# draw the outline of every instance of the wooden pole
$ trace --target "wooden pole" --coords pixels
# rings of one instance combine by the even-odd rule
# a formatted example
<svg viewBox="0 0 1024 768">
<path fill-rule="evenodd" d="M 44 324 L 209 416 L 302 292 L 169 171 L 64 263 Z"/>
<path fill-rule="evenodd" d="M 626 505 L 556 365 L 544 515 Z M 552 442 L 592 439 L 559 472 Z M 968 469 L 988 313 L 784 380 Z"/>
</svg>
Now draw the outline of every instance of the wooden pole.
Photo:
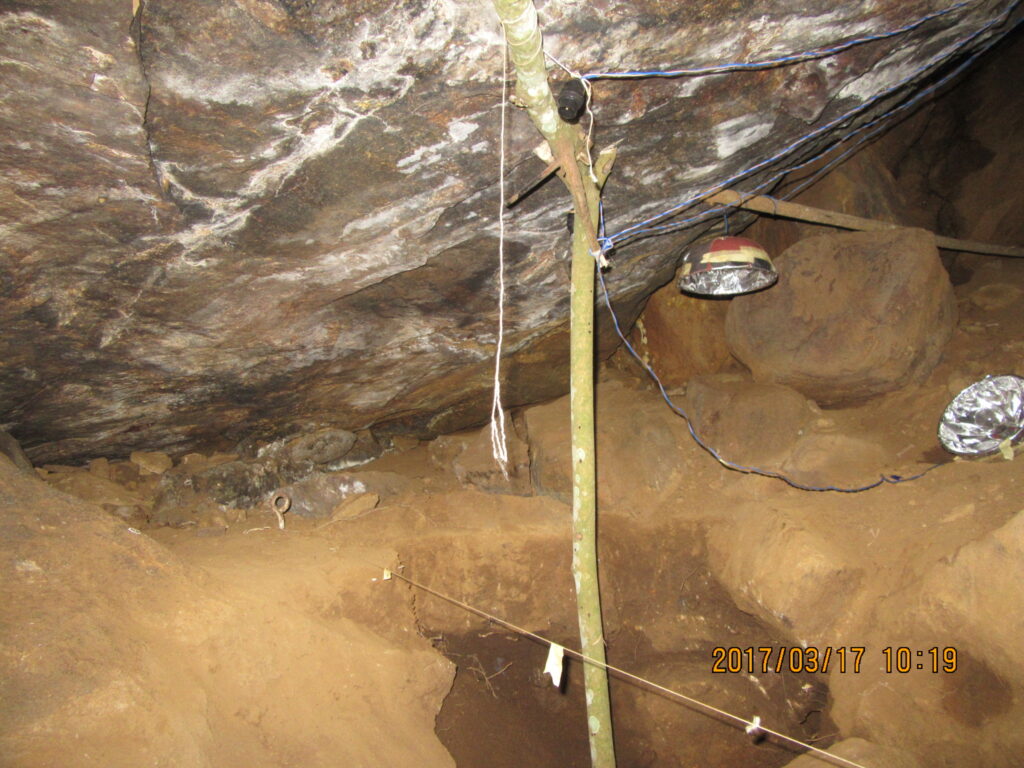
<svg viewBox="0 0 1024 768">
<path fill-rule="evenodd" d="M 571 290 L 570 367 L 571 442 L 573 477 L 573 503 L 572 570 L 577 593 L 577 610 L 582 654 L 598 662 L 583 664 L 592 764 L 595 768 L 614 768 L 615 760 L 603 622 L 598 574 L 598 534 L 596 500 L 596 452 L 594 404 L 594 314 L 596 261 L 590 247 L 589 237 L 584 227 L 574 226 L 572 245 Z M 586 220 L 596 223 L 599 212 L 599 188 L 595 184 L 586 212 L 576 212 L 575 221 Z M 595 174 L 602 185 L 614 160 L 614 148 L 600 156 L 595 165 Z"/>
<path fill-rule="evenodd" d="M 571 288 L 570 385 L 573 486 L 572 531 L 573 568 L 582 654 L 599 662 L 583 664 L 591 759 L 593 768 L 615 768 L 615 757 L 598 574 L 596 499 L 596 461 L 594 415 L 594 352 L 593 329 L 596 256 L 599 249 L 596 237 L 600 188 L 614 160 L 614 150 L 603 153 L 595 164 L 594 177 L 584 171 L 580 156 L 586 156 L 586 140 L 578 129 L 561 120 L 548 84 L 540 32 L 533 0 L 492 0 L 502 22 L 517 75 L 516 91 L 539 131 L 545 137 L 560 168 L 559 174 L 573 197 L 575 214 L 572 247 Z"/>
<path fill-rule="evenodd" d="M 785 218 L 853 230 L 866 231 L 885 230 L 902 228 L 897 224 L 869 219 L 780 200 L 766 196 L 744 197 L 736 191 L 727 190 L 708 197 L 707 202 L 735 207 Z M 1024 256 L 1024 248 L 989 244 L 940 236 L 933 233 L 937 247 L 949 250 L 1020 258 Z"/>
</svg>

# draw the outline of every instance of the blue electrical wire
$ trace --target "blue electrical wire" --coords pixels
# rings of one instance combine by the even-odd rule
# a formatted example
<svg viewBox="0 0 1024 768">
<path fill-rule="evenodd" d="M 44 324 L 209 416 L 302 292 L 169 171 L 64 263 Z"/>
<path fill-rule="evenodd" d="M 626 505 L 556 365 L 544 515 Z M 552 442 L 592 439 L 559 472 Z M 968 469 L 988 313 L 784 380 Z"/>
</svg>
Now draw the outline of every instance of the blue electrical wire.
<svg viewBox="0 0 1024 768">
<path fill-rule="evenodd" d="M 609 292 L 601 269 L 597 268 L 603 299 L 611 317 L 616 333 L 628 351 L 656 384 L 663 398 L 672 411 L 684 419 L 691 437 L 699 447 L 728 469 L 780 480 L 799 490 L 814 492 L 860 493 L 888 484 L 896 484 L 919 479 L 943 464 L 935 464 L 912 476 L 882 475 L 875 482 L 855 487 L 843 487 L 832 485 L 816 486 L 802 483 L 780 472 L 740 464 L 726 459 L 699 435 L 689 415 L 673 401 L 653 368 L 644 361 L 622 331 L 618 318 L 611 303 Z M 783 176 L 808 165 L 838 145 L 868 129 L 868 134 L 864 136 L 851 148 L 830 162 L 826 168 L 838 162 L 882 129 L 870 130 L 900 111 L 908 109 L 964 71 L 996 41 L 994 41 L 963 61 L 953 70 L 909 100 L 849 133 L 824 152 L 775 174 L 748 195 L 753 195 L 758 190 L 773 183 Z M 684 222 L 675 222 L 671 228 L 677 229 L 731 210 L 731 206 L 721 206 L 704 212 Z M 599 241 L 602 245 L 614 244 L 614 240 L 605 235 L 603 204 L 600 208 Z M 1001 20 L 997 19 L 959 43 L 957 49 L 989 27 Z"/>
<path fill-rule="evenodd" d="M 923 73 L 947 60 L 989 29 L 1005 22 L 1020 0 L 1013 0 L 1002 14 L 956 42 L 951 52 L 938 54 L 894 85 L 785 147 L 774 155 L 667 210 L 609 236 L 605 234 L 604 205 L 599 208 L 599 243 L 603 254 L 620 242 L 682 229 L 731 210 L 732 206 L 714 207 L 688 219 L 663 225 L 655 224 L 677 214 L 716 192 L 784 158 L 809 141 L 831 131 L 896 91 Z M 919 479 L 943 464 L 935 464 L 912 476 L 882 475 L 875 482 L 857 487 L 817 486 L 801 483 L 782 473 L 736 463 L 722 457 L 720 453 L 701 438 L 688 414 L 674 403 L 653 368 L 643 360 L 624 334 L 612 305 L 602 270 L 598 264 L 596 269 L 605 302 L 617 334 L 626 348 L 656 384 L 670 409 L 685 420 L 689 433 L 698 446 L 728 469 L 780 480 L 799 490 L 818 492 L 859 493 L 888 484 L 896 484 Z M 581 76 L 584 80 L 695 76 L 769 68 L 831 56 L 863 43 L 885 39 L 910 31 L 929 21 L 968 6 L 971 2 L 960 2 L 946 9 L 932 13 L 898 29 L 858 38 L 836 45 L 758 62 L 741 62 L 688 69 L 592 73 Z M 890 117 L 909 108 L 957 76 L 995 43 L 994 41 L 979 49 L 946 75 L 905 102 L 858 127 L 811 158 L 777 172 L 743 196 L 752 196 L 781 178 L 814 162 L 853 137 L 865 131 L 870 131 L 847 151 L 833 159 L 790 195 L 802 189 L 823 172 L 849 156 L 854 150 L 879 132 Z"/>
<path fill-rule="evenodd" d="M 589 73 L 581 76 L 584 80 L 646 78 L 670 78 L 686 76 L 704 76 L 730 72 L 766 69 L 831 56 L 861 44 L 886 39 L 910 31 L 931 20 L 946 15 L 969 5 L 969 2 L 960 2 L 946 9 L 932 13 L 902 27 L 886 32 L 864 36 L 840 44 L 755 62 L 738 62 L 720 65 L 710 65 L 701 67 L 671 70 L 647 70 Z"/>
<path fill-rule="evenodd" d="M 993 40 L 970 56 L 942 78 L 899 105 L 848 133 L 823 151 L 802 162 L 781 169 L 749 191 L 740 192 L 742 200 L 756 196 L 764 189 L 773 185 L 783 177 L 814 163 L 837 147 L 866 130 L 870 131 L 845 152 L 831 160 L 796 188 L 786 193 L 786 198 L 792 197 L 833 167 L 848 157 L 862 145 L 887 127 L 886 122 L 895 115 L 912 107 L 959 75 L 999 41 Z M 735 207 L 722 205 L 705 210 L 693 217 L 657 227 L 657 234 L 665 234 L 694 226 L 703 221 L 727 215 Z M 603 247 L 615 247 L 613 238 L 604 237 L 598 239 Z M 1014 23 L 1012 29 L 1024 23 L 1023 19 Z"/>
<path fill-rule="evenodd" d="M 603 298 L 609 312 L 616 332 L 625 347 L 657 385 L 662 396 L 670 408 L 685 420 L 691 436 L 698 445 L 724 466 L 735 471 L 778 479 L 799 490 L 819 492 L 859 493 L 887 484 L 895 484 L 919 479 L 943 464 L 934 464 L 913 476 L 883 475 L 875 482 L 862 486 L 845 488 L 831 485 L 825 486 L 814 486 L 801 483 L 781 473 L 738 464 L 722 457 L 720 453 L 701 438 L 687 413 L 673 402 L 653 368 L 643 360 L 623 333 L 616 314 L 612 306 L 602 271 L 597 269 Z M 966 59 L 946 75 L 902 104 L 860 127 L 843 138 L 828 151 L 863 131 L 883 122 L 896 113 L 907 109 L 946 84 L 974 63 L 976 59 L 999 41 L 993 41 Z M 814 181 L 822 174 L 848 156 L 885 127 L 881 125 L 861 138 L 858 142 L 817 171 L 814 175 L 788 194 L 794 195 Z M 821 153 L 807 161 L 792 167 L 768 180 L 756 189 L 767 186 L 782 176 L 802 168 L 820 158 Z M 691 221 L 709 218 L 731 206 L 724 206 L 706 211 Z M 600 220 L 601 239 L 605 241 L 603 207 Z M 1013 23 L 1011 30 L 1024 23 L 1023 19 Z M 743 196 L 745 197 L 756 195 L 756 190 Z"/>
<path fill-rule="evenodd" d="M 866 485 L 854 487 L 841 487 L 832 485 L 816 486 L 801 483 L 780 472 L 742 465 L 723 458 L 719 452 L 703 440 L 696 430 L 690 417 L 685 411 L 674 403 L 653 368 L 643 360 L 621 330 L 618 318 L 612 306 L 608 290 L 601 269 L 596 268 L 601 287 L 604 301 L 609 311 L 616 333 L 630 353 L 639 363 L 656 384 L 662 396 L 672 411 L 684 419 L 691 436 L 698 446 L 727 468 L 746 474 L 752 474 L 780 480 L 799 490 L 817 492 L 860 493 L 887 484 L 896 484 L 919 479 L 943 464 L 935 464 L 912 476 L 888 475 L 881 475 L 877 481 Z"/>
<path fill-rule="evenodd" d="M 1001 15 L 985 24 L 972 33 L 957 41 L 952 52 L 948 54 L 938 54 L 905 78 L 849 111 L 791 143 L 772 156 L 752 166 L 660 213 L 603 238 L 600 242 L 603 250 L 609 250 L 619 243 L 678 229 L 693 223 L 693 220 L 662 225 L 656 223 L 677 214 L 708 196 L 774 163 L 792 153 L 811 140 L 831 131 L 884 98 L 890 95 L 924 72 L 947 59 L 979 36 L 993 27 L 1004 22 L 1017 4 L 1019 0 L 1009 5 Z M 806 165 L 829 151 L 831 147 L 802 165 Z M 776 175 L 776 179 L 794 169 L 790 169 Z"/>
<path fill-rule="evenodd" d="M 786 191 L 785 198 L 791 198 L 816 181 L 823 175 L 854 153 L 863 145 L 888 127 L 885 123 L 890 117 L 915 105 L 920 101 L 945 85 L 972 65 L 977 59 L 1000 41 L 998 39 L 990 42 L 971 55 L 954 69 L 930 86 L 921 90 L 905 102 L 862 126 L 836 142 L 827 151 L 816 156 L 810 160 L 787 170 L 786 175 L 819 159 L 836 147 L 862 131 L 879 126 L 862 137 L 848 149 L 828 162 L 793 189 Z M 1019 19 L 1011 25 L 1008 34 L 1024 23 L 1024 19 Z"/>
</svg>

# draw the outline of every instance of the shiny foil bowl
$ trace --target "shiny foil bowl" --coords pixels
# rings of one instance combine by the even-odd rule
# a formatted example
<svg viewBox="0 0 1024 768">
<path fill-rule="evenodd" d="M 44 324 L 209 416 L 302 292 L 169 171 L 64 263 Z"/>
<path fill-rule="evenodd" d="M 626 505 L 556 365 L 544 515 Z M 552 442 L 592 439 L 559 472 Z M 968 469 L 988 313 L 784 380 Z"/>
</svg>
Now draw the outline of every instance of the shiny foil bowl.
<svg viewBox="0 0 1024 768">
<path fill-rule="evenodd" d="M 684 255 L 678 277 L 678 286 L 683 292 L 704 296 L 734 296 L 763 289 L 776 282 L 778 275 L 767 252 L 757 243 L 746 238 L 731 236 L 724 236 L 692 246 Z"/>
<path fill-rule="evenodd" d="M 965 388 L 947 406 L 939 422 L 938 437 L 944 448 L 952 453 L 967 456 L 982 456 L 998 452 L 1004 443 L 1015 444 L 1024 437 L 1024 378 L 1014 375 L 989 375 Z"/>
</svg>

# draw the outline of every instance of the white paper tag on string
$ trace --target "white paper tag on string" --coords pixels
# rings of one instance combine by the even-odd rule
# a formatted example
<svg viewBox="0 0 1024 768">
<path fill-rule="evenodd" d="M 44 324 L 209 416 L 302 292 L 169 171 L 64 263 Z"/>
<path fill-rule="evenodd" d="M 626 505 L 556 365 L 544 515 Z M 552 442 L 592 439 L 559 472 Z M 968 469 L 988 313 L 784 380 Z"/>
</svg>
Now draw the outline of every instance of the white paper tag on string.
<svg viewBox="0 0 1024 768">
<path fill-rule="evenodd" d="M 760 734 L 760 730 L 761 720 L 759 716 L 754 716 L 745 729 L 746 734 L 755 736 Z"/>
<path fill-rule="evenodd" d="M 392 573 L 390 569 L 384 569 L 382 579 L 386 581 L 386 580 L 390 580 L 392 577 Z"/>
<path fill-rule="evenodd" d="M 564 648 L 556 643 L 551 643 L 544 670 L 544 674 L 549 674 L 555 687 L 561 687 L 564 670 Z"/>
</svg>

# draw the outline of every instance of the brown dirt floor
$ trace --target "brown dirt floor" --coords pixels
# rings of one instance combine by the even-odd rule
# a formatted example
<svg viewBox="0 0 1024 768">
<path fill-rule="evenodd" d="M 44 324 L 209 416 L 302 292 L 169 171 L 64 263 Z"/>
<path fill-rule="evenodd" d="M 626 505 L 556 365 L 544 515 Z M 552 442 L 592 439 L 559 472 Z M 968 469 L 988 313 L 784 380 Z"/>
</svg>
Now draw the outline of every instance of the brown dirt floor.
<svg viewBox="0 0 1024 768">
<path fill-rule="evenodd" d="M 564 440 L 563 401 L 528 411 L 529 485 L 546 494 L 507 495 L 479 490 L 494 483 L 486 470 L 457 472 L 431 457 L 431 445 L 409 445 L 355 471 L 380 487 L 380 503 L 354 518 L 290 519 L 282 532 L 266 508 L 179 528 L 131 523 L 19 473 L 0 456 L 3 585 L 0 589 L 0 751 L 7 766 L 560 766 L 587 765 L 579 668 L 572 664 L 562 692 L 541 677 L 546 650 L 395 580 L 380 581 L 384 565 L 567 645 L 575 644 L 569 556 L 569 515 L 557 446 Z M 617 365 L 604 372 L 598 412 L 602 484 L 602 561 L 610 662 L 822 746 L 851 735 L 899 748 L 931 766 L 1018 765 L 1023 677 L 1019 655 L 1020 592 L 1010 589 L 999 552 L 1018 552 L 1024 463 L 1000 458 L 949 462 L 919 480 L 858 494 L 806 493 L 774 480 L 728 472 L 693 443 L 647 382 Z M 1021 371 L 1024 264 L 991 259 L 957 288 L 960 322 L 939 366 L 924 383 L 852 408 L 822 412 L 813 429 L 824 447 L 793 470 L 864 483 L 884 472 L 910 474 L 945 456 L 936 448 L 935 427 L 941 408 L 960 387 L 983 374 Z M 776 766 L 795 754 L 772 744 L 754 745 L 737 729 L 632 685 L 612 684 L 622 766 Z M 804 642 L 819 646 L 866 646 L 864 669 L 843 674 L 712 674 L 713 647 L 797 646 Z M 916 649 L 957 646 L 961 665 L 954 674 L 884 672 L 881 649 L 900 645 Z M 53 467 L 43 473 L 51 484 L 87 495 L 89 469 Z M 117 471 L 119 493 L 151 500 L 154 479 Z M 482 436 L 467 434 L 464 463 Z M 751 427 L 749 441 L 771 439 Z"/>
</svg>

